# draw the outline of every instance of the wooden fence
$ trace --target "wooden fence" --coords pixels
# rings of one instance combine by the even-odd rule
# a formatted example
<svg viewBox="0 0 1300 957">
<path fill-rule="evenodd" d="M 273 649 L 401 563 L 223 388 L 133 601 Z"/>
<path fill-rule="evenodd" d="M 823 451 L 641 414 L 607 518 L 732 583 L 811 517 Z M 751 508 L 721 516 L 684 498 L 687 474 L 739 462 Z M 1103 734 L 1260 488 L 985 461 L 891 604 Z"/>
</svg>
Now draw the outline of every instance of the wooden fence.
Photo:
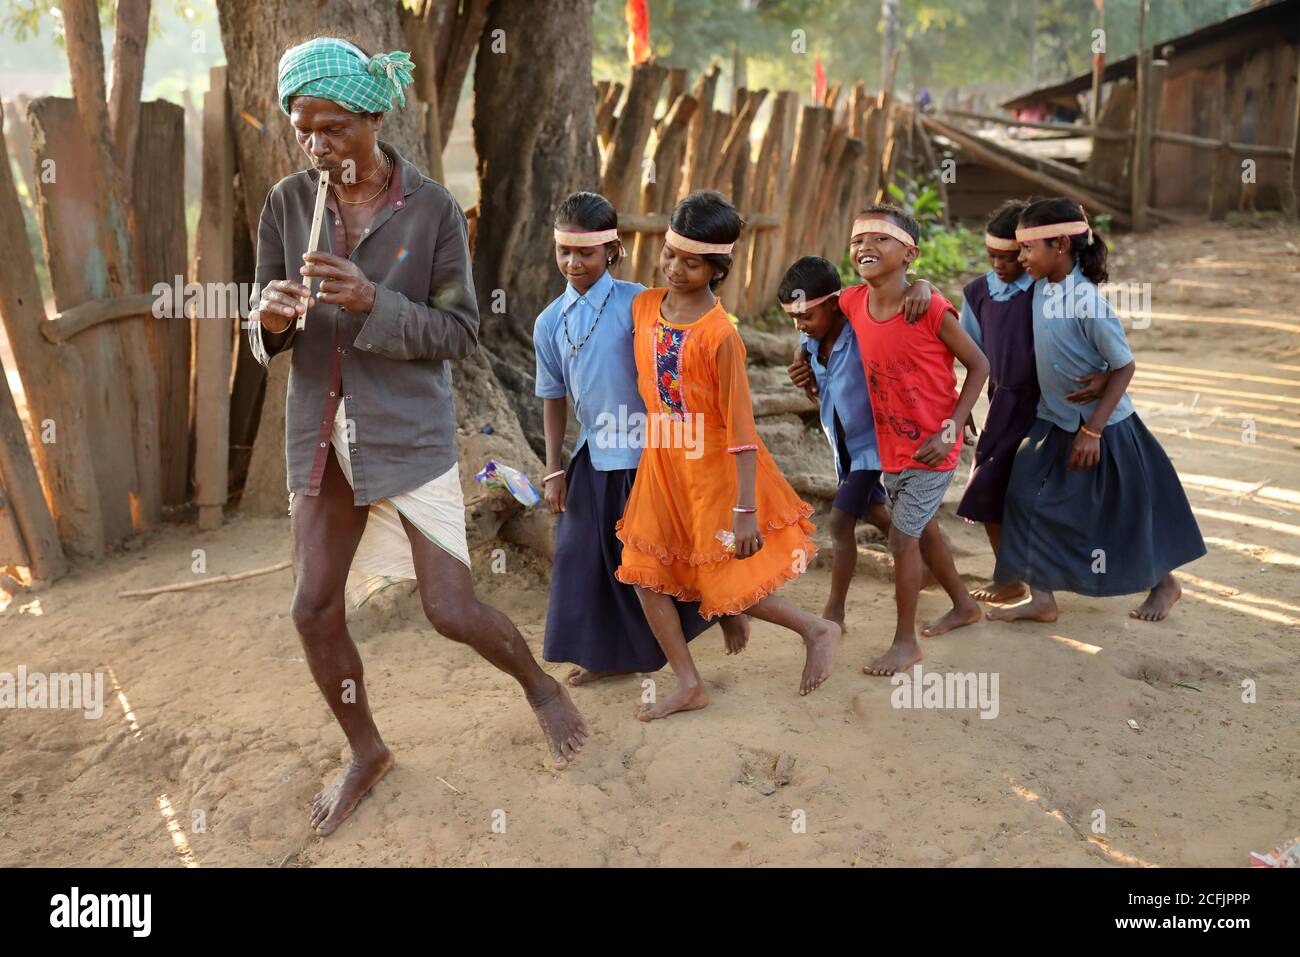
<svg viewBox="0 0 1300 957">
<path fill-rule="evenodd" d="M 673 205 L 690 191 L 716 188 L 734 203 L 747 223 L 734 253 L 735 266 L 718 294 L 729 311 L 750 316 L 772 305 L 780 278 L 790 262 L 802 255 L 822 255 L 836 262 L 844 255 L 854 213 L 880 196 L 898 159 L 903 120 L 888 89 L 873 95 L 860 83 L 845 92 L 839 85 L 828 89 L 821 104 L 800 106 L 796 92 L 736 89 L 729 111 L 714 108 L 720 71 L 716 67 L 701 76 L 688 91 L 685 71 L 648 63 L 634 67 L 628 83 L 597 82 L 597 132 L 602 160 L 602 192 L 619 210 L 619 229 L 630 257 L 630 278 L 648 285 L 663 284 L 656 274 L 659 248 Z M 770 103 L 761 136 L 753 135 L 761 109 Z"/>
</svg>

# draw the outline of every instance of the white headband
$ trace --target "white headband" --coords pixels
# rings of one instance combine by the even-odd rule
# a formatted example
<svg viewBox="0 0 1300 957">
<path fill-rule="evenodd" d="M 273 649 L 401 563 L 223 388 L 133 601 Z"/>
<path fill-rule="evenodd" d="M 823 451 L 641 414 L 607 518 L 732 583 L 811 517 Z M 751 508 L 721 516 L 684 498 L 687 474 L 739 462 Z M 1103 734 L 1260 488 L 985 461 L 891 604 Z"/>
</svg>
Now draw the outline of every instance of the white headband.
<svg viewBox="0 0 1300 957">
<path fill-rule="evenodd" d="M 1018 251 L 1019 247 L 1019 243 L 1017 239 L 1010 239 L 994 236 L 986 231 L 985 240 L 985 244 L 987 248 L 1001 251 Z"/>
<path fill-rule="evenodd" d="M 806 300 L 799 298 L 791 302 L 785 302 L 781 303 L 781 307 L 787 314 L 794 315 L 804 314 L 809 310 L 833 297 L 838 296 L 839 290 L 814 299 Z"/>
<path fill-rule="evenodd" d="M 720 255 L 731 255 L 735 243 L 708 243 L 695 240 L 681 235 L 669 228 L 666 233 L 665 240 L 668 245 L 685 252 L 703 255 L 713 254 Z"/>
<path fill-rule="evenodd" d="M 564 231 L 557 228 L 554 232 L 555 243 L 562 245 L 580 247 L 587 247 L 603 245 L 618 240 L 618 232 L 617 228 L 595 231 Z"/>
<path fill-rule="evenodd" d="M 908 247 L 916 247 L 916 242 L 907 231 L 888 221 L 880 219 L 859 219 L 854 222 L 851 239 L 865 233 L 874 233 L 886 235 L 891 237 Z"/>
<path fill-rule="evenodd" d="M 1087 233 L 1089 246 L 1093 241 L 1092 229 L 1086 220 L 1078 220 L 1016 229 L 1016 238 L 1018 242 L 1027 242 L 1038 239 L 1050 239 Z"/>
</svg>

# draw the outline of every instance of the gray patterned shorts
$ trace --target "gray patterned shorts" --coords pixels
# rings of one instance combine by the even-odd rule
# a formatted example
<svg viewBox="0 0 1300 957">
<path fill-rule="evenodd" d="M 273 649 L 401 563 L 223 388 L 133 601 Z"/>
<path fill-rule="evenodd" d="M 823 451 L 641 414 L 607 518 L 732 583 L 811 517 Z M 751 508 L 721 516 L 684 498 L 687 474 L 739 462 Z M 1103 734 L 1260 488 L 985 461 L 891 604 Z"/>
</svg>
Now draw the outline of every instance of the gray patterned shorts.
<svg viewBox="0 0 1300 957">
<path fill-rule="evenodd" d="M 940 471 L 916 468 L 909 468 L 898 473 L 882 472 L 882 480 L 891 500 L 893 526 L 903 534 L 919 539 L 926 525 L 937 515 L 944 495 L 955 474 L 955 469 Z"/>
</svg>

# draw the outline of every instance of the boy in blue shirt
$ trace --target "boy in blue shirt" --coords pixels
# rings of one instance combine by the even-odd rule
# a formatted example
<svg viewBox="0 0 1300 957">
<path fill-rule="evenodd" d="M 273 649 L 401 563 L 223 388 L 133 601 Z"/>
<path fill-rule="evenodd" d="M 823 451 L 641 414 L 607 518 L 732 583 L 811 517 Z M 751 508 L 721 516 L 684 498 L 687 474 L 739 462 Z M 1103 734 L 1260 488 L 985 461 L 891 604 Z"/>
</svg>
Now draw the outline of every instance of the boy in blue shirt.
<svg viewBox="0 0 1300 957">
<path fill-rule="evenodd" d="M 891 519 L 881 475 L 874 420 L 864 368 L 855 335 L 838 303 L 841 281 L 836 267 L 823 257 L 809 256 L 797 260 L 786 272 L 778 288 L 778 298 L 800 332 L 800 345 L 789 371 L 791 381 L 819 401 L 821 425 L 832 450 L 839 485 L 832 507 L 829 526 L 833 545 L 831 589 L 822 617 L 844 626 L 846 595 L 857 565 L 856 524 L 863 519 L 889 537 Z M 931 297 L 931 285 L 921 280 L 911 286 L 904 303 L 905 317 L 910 323 L 925 313 Z"/>
</svg>

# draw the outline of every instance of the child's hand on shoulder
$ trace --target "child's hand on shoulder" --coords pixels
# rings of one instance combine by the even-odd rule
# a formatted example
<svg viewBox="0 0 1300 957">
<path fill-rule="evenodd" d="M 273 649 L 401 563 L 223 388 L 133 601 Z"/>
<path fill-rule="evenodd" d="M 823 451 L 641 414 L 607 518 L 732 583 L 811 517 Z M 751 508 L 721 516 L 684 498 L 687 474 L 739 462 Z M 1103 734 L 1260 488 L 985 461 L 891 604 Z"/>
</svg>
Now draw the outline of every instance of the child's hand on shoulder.
<svg viewBox="0 0 1300 957">
<path fill-rule="evenodd" d="M 1067 468 L 1073 471 L 1082 471 L 1096 466 L 1100 459 L 1100 440 L 1087 434 L 1081 429 L 1076 434 L 1067 464 Z"/>
<path fill-rule="evenodd" d="M 931 434 L 921 445 L 913 455 L 913 459 L 929 467 L 936 467 L 943 463 L 951 450 L 954 443 L 943 438 L 943 432 Z"/>
<path fill-rule="evenodd" d="M 909 325 L 914 325 L 926 315 L 929 309 L 934 288 L 927 280 L 917 280 L 911 284 L 904 296 L 902 303 L 905 322 Z"/>
</svg>

